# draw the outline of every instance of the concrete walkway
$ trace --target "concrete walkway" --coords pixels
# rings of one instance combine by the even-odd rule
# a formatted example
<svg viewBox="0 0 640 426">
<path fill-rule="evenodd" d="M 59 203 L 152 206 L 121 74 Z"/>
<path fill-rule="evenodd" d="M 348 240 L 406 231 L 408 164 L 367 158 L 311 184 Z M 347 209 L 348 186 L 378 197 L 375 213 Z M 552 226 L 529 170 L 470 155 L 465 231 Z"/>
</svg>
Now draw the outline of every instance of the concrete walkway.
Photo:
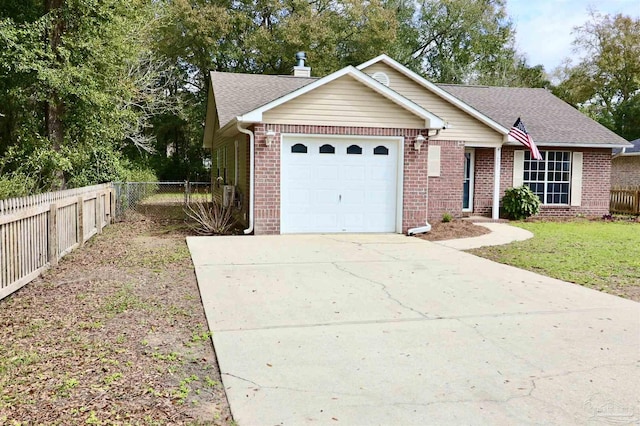
<svg viewBox="0 0 640 426">
<path fill-rule="evenodd" d="M 487 234 L 476 237 L 438 241 L 434 243 L 459 250 L 466 250 L 488 246 L 493 246 L 507 244 L 516 241 L 523 241 L 531 238 L 535 235 L 527 230 L 503 223 L 474 223 L 474 224 L 488 228 L 491 232 Z"/>
<path fill-rule="evenodd" d="M 424 240 L 397 235 L 296 235 L 261 237 L 188 237 L 203 302 L 232 412 L 239 425 L 386 425 L 465 424 L 472 425 L 636 423 L 640 421 L 640 304 L 497 263 Z"/>
</svg>

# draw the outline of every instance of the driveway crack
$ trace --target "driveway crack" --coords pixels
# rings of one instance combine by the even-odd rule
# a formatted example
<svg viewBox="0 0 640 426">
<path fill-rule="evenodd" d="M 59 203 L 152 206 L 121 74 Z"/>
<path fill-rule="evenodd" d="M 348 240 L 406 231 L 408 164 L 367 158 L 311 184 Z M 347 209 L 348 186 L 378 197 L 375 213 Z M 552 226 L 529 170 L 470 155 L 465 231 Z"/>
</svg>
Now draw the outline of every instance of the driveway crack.
<svg viewBox="0 0 640 426">
<path fill-rule="evenodd" d="M 386 294 L 387 298 L 403 308 L 417 314 L 423 318 L 429 318 L 427 315 L 405 304 L 401 301 L 392 295 L 385 284 L 359 275 L 342 267 L 335 262 L 331 264 L 337 269 L 342 272 L 346 273 L 358 279 L 363 280 L 380 287 L 382 291 Z"/>
</svg>

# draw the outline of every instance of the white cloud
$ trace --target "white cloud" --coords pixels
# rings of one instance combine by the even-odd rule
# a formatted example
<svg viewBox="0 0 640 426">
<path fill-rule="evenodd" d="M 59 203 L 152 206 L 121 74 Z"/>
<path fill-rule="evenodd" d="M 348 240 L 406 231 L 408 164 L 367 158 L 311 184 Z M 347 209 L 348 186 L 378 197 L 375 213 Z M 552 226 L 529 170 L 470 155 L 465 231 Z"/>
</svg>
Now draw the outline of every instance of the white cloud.
<svg viewBox="0 0 640 426">
<path fill-rule="evenodd" d="M 507 9 L 510 17 L 514 22 L 516 30 L 516 45 L 519 51 L 527 56 L 528 62 L 532 65 L 543 64 L 547 72 L 551 72 L 567 57 L 575 59 L 580 58 L 580 53 L 572 51 L 572 42 L 576 36 L 572 32 L 574 27 L 582 25 L 589 20 L 589 8 L 605 14 L 623 13 L 638 18 L 640 14 L 640 2 L 636 0 L 608 0 L 595 3 L 591 0 L 507 0 Z"/>
</svg>

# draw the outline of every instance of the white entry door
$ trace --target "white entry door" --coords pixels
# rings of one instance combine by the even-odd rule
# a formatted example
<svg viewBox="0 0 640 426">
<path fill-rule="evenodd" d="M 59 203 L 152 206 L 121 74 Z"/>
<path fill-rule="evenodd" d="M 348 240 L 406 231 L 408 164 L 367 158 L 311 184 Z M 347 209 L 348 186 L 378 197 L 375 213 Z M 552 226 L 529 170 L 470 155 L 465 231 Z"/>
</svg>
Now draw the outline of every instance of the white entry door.
<svg viewBox="0 0 640 426">
<path fill-rule="evenodd" d="M 285 136 L 282 143 L 281 170 L 281 233 L 396 232 L 398 172 L 398 141 L 386 139 L 295 137 Z"/>
</svg>

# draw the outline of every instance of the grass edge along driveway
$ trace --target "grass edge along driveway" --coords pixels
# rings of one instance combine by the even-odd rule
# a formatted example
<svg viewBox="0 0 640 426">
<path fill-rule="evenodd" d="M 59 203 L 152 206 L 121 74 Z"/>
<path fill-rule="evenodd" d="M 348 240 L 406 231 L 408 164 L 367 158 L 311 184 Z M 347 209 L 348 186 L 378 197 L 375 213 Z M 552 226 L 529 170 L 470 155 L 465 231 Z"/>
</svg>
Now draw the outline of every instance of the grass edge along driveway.
<svg viewBox="0 0 640 426">
<path fill-rule="evenodd" d="M 512 222 L 511 224 L 533 232 L 535 238 L 506 245 L 469 250 L 473 254 L 501 263 L 506 264 L 631 299 L 640 301 L 640 223 L 625 222 L 585 221 L 566 222 Z"/>
</svg>

